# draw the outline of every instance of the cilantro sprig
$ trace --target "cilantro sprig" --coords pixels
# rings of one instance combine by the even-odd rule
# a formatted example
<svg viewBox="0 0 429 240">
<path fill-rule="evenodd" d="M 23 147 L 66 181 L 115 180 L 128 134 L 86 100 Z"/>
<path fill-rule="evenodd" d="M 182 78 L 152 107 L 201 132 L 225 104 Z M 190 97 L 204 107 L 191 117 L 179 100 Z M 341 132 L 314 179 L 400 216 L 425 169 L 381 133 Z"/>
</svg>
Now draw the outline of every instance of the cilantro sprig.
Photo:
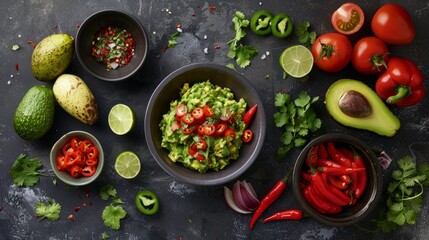
<svg viewBox="0 0 429 240">
<path fill-rule="evenodd" d="M 307 141 L 308 134 L 317 131 L 321 126 L 321 120 L 317 116 L 312 107 L 312 104 L 318 101 L 319 97 L 310 97 L 306 91 L 302 91 L 295 100 L 292 101 L 291 96 L 286 93 L 277 93 L 275 96 L 275 106 L 277 107 L 277 111 L 274 115 L 274 120 L 276 127 L 285 129 L 279 140 L 284 144 L 277 151 L 277 157 L 280 159 L 284 157 L 291 149 L 304 146 Z"/>
<path fill-rule="evenodd" d="M 47 174 L 43 174 L 38 171 L 42 166 L 41 161 L 37 158 L 31 158 L 24 154 L 20 154 L 13 164 L 9 171 L 12 177 L 15 184 L 20 187 L 24 186 L 29 187 L 34 185 L 39 182 L 39 176 L 48 176 Z"/>
<path fill-rule="evenodd" d="M 246 67 L 251 64 L 251 60 L 258 52 L 257 48 L 248 45 L 244 45 L 239 42 L 246 36 L 245 28 L 247 28 L 249 24 L 249 20 L 245 17 L 244 13 L 240 11 L 236 11 L 232 20 L 234 25 L 235 37 L 231 40 L 226 43 L 229 45 L 230 49 L 227 55 L 230 59 L 235 59 L 237 64 L 242 68 Z M 229 64 L 228 66 L 231 68 L 234 68 Z"/>
<path fill-rule="evenodd" d="M 424 163 L 417 168 L 410 155 L 408 155 L 397 161 L 398 165 L 398 168 L 392 172 L 392 179 L 388 186 L 387 191 L 388 196 L 386 202 L 386 208 L 381 217 L 377 220 L 377 224 L 383 232 L 390 232 L 406 224 L 415 224 L 418 214 L 421 210 L 423 199 L 423 189 L 429 185 L 429 164 Z"/>
<path fill-rule="evenodd" d="M 40 203 L 42 202 L 36 203 L 36 215 L 38 216 L 39 220 L 40 221 L 46 218 L 49 220 L 54 221 L 59 219 L 60 218 L 61 206 L 59 203 L 54 202 L 51 200 L 50 199 L 48 204 Z"/>
<path fill-rule="evenodd" d="M 307 21 L 303 21 L 296 29 L 295 27 L 295 34 L 298 38 L 298 41 L 305 46 L 311 46 L 314 42 L 316 38 L 316 33 L 313 31 L 309 31 L 310 25 L 311 24 Z"/>
<path fill-rule="evenodd" d="M 119 205 L 114 205 L 117 204 L 124 204 L 124 202 L 117 196 L 117 192 L 115 188 L 114 187 L 110 185 L 106 185 L 100 189 L 100 195 L 103 200 L 107 200 L 112 199 L 112 203 L 111 203 L 105 207 L 102 213 L 102 218 L 105 225 L 105 226 L 110 228 L 114 230 L 119 230 L 120 226 L 121 226 L 120 223 L 121 219 L 125 218 L 127 214 L 127 213 L 123 207 Z"/>
</svg>

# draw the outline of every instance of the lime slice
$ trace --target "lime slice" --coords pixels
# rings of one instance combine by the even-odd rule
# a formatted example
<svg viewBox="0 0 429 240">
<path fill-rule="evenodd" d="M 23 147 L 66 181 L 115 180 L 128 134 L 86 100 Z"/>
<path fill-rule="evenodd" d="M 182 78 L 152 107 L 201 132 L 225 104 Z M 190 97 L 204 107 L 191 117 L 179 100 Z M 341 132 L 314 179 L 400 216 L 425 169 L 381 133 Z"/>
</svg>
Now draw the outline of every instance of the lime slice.
<svg viewBox="0 0 429 240">
<path fill-rule="evenodd" d="M 133 129 L 135 120 L 135 115 L 133 110 L 128 106 L 124 104 L 118 104 L 114 106 L 113 106 L 110 111 L 108 117 L 108 123 L 110 128 L 115 134 L 119 135 L 123 135 L 129 132 Z"/>
<path fill-rule="evenodd" d="M 137 176 L 140 171 L 141 167 L 140 159 L 139 159 L 138 155 L 131 151 L 124 151 L 118 155 L 115 161 L 115 166 L 114 166 L 117 173 L 122 177 L 127 179 L 131 179 Z"/>
<path fill-rule="evenodd" d="M 314 60 L 311 51 L 303 45 L 295 45 L 285 49 L 282 53 L 279 60 L 281 66 L 286 73 L 291 76 L 297 78 L 301 78 L 307 75 L 312 69 Z"/>
</svg>

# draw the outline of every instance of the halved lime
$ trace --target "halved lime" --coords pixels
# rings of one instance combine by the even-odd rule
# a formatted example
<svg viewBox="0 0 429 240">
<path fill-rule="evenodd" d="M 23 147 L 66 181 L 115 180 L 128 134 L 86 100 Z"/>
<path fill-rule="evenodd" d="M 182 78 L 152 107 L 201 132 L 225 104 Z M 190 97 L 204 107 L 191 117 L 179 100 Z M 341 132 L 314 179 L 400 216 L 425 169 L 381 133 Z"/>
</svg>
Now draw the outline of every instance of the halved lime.
<svg viewBox="0 0 429 240">
<path fill-rule="evenodd" d="M 302 45 L 295 45 L 287 48 L 283 51 L 280 57 L 279 61 L 281 66 L 286 73 L 291 76 L 297 78 L 301 78 L 306 76 L 312 69 L 314 60 L 311 52 L 308 48 Z"/>
<path fill-rule="evenodd" d="M 114 166 L 117 173 L 122 177 L 127 179 L 131 179 L 137 176 L 140 171 L 141 167 L 140 159 L 139 159 L 138 155 L 131 151 L 124 151 L 118 155 L 115 161 L 115 166 Z"/>
<path fill-rule="evenodd" d="M 123 135 L 129 132 L 133 129 L 135 120 L 135 114 L 133 110 L 128 106 L 124 104 L 118 104 L 114 106 L 113 106 L 110 111 L 108 117 L 108 123 L 110 128 L 115 134 L 119 135 Z"/>
</svg>

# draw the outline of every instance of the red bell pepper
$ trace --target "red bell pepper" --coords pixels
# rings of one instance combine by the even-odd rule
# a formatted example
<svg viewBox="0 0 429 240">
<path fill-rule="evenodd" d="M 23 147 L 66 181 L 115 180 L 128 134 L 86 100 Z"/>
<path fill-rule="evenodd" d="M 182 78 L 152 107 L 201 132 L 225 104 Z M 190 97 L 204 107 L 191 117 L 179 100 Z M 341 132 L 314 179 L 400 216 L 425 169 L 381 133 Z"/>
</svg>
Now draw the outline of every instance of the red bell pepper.
<svg viewBox="0 0 429 240">
<path fill-rule="evenodd" d="M 422 74 L 415 63 L 407 59 L 396 57 L 391 57 L 387 64 L 387 70 L 382 74 L 380 76 L 376 82 L 375 88 L 378 95 L 381 99 L 386 100 L 387 103 L 391 104 L 395 104 L 399 107 L 405 107 L 414 105 L 420 102 L 425 97 L 425 92 Z"/>
</svg>

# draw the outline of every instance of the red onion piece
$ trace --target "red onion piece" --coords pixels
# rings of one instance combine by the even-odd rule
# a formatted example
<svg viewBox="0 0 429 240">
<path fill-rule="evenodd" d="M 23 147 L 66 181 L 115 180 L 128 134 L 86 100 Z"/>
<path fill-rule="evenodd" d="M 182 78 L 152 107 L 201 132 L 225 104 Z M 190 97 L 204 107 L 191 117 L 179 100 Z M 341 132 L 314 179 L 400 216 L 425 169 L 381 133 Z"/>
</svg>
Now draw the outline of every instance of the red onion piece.
<svg viewBox="0 0 429 240">
<path fill-rule="evenodd" d="M 235 211 L 242 214 L 249 214 L 252 212 L 250 211 L 244 210 L 238 207 L 233 198 L 233 194 L 231 190 L 228 187 L 224 186 L 224 196 L 227 203 L 229 207 L 233 209 Z"/>
<path fill-rule="evenodd" d="M 248 183 L 245 181 L 244 181 L 240 183 L 240 185 L 241 195 L 243 199 L 243 201 L 246 205 L 248 209 L 248 210 L 254 210 L 258 207 L 260 202 L 253 188 L 250 183 Z"/>
</svg>

